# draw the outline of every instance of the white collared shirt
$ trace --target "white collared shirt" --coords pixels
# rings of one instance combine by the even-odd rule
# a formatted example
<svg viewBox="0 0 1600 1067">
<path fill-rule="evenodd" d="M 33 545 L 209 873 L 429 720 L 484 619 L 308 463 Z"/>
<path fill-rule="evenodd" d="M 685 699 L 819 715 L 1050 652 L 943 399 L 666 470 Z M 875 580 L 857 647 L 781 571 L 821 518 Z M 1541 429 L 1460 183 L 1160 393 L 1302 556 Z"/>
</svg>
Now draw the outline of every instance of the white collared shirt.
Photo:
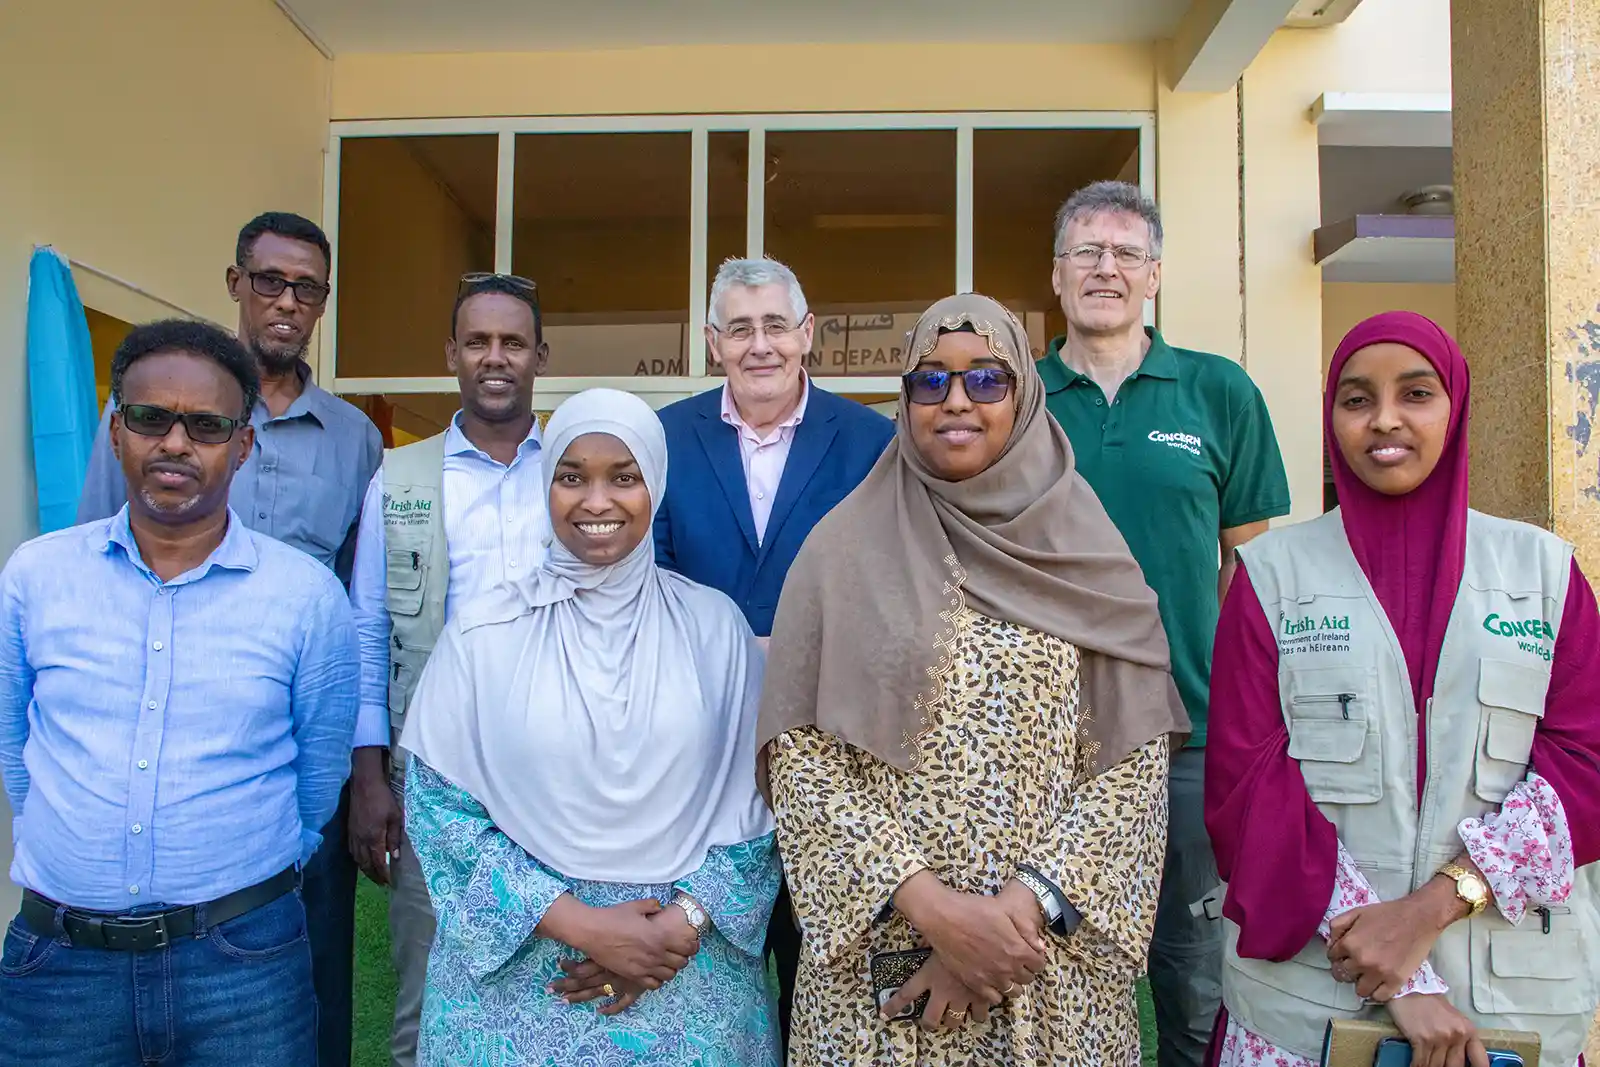
<svg viewBox="0 0 1600 1067">
<path fill-rule="evenodd" d="M 723 387 L 721 401 L 721 419 L 736 431 L 758 544 L 763 539 L 797 428 L 803 419 L 809 399 L 809 378 L 802 375 L 802 396 L 794 411 L 764 438 L 746 424 L 740 416 L 727 383 Z"/>
</svg>

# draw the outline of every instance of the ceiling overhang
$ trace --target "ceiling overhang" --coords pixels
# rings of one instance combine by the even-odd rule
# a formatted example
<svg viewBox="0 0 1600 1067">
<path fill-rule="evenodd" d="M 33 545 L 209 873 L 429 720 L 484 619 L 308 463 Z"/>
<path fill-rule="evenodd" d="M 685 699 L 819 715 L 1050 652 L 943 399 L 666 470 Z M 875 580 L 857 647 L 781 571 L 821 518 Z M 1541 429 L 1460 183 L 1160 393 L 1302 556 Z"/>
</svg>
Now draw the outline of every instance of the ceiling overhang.
<svg viewBox="0 0 1600 1067">
<path fill-rule="evenodd" d="M 1169 82 L 1176 91 L 1218 93 L 1231 89 L 1276 31 L 1281 28 L 1299 5 L 1296 0 L 1194 0 L 1174 36 Z"/>
</svg>

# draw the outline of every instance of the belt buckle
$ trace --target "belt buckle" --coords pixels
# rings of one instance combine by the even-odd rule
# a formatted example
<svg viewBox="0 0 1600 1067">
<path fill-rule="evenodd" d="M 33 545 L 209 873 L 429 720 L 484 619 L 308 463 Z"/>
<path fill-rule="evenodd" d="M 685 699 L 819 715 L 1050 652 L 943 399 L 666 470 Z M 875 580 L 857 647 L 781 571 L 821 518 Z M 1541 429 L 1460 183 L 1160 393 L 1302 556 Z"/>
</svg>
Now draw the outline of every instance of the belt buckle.
<svg viewBox="0 0 1600 1067">
<path fill-rule="evenodd" d="M 105 947 L 110 950 L 152 951 L 169 947 L 170 938 L 165 915 L 154 915 L 146 917 L 124 917 L 94 920 L 93 924 L 99 931 Z M 154 944 L 143 943 L 142 936 L 153 931 L 157 939 Z"/>
</svg>

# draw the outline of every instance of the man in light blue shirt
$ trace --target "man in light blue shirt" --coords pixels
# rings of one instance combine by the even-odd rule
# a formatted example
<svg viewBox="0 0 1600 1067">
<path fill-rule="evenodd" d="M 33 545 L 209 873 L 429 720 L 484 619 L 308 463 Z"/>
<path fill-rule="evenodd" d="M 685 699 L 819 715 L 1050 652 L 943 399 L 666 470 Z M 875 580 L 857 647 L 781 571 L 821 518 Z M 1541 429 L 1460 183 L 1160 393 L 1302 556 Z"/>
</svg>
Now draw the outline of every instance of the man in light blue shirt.
<svg viewBox="0 0 1600 1067">
<path fill-rule="evenodd" d="M 40 537 L 18 549 L 0 575 L 0 774 L 15 816 L 12 877 L 25 891 L 0 956 L 0 1067 L 137 1066 L 169 1058 L 190 1067 L 314 1063 L 316 1006 L 297 869 L 314 854 L 343 787 L 357 706 L 356 642 L 351 608 L 336 577 L 309 556 L 248 528 L 228 506 L 231 479 L 254 445 L 247 418 L 259 389 L 254 362 L 235 338 L 211 325 L 173 320 L 135 328 L 113 360 L 111 444 L 130 490 L 117 515 Z"/>
<path fill-rule="evenodd" d="M 249 415 L 254 440 L 233 480 L 228 501 L 245 526 L 308 553 L 349 584 L 362 495 L 381 458 L 382 436 L 364 412 L 317 386 L 304 356 L 329 294 L 330 245 L 319 226 L 293 213 L 267 212 L 248 222 L 237 236 L 235 260 L 224 273 L 229 292 L 239 307 L 238 336 L 254 358 L 263 385 Z M 349 1067 L 351 1043 L 355 869 L 345 840 L 346 812 L 342 805 L 323 829 L 325 845 L 304 871 L 303 892 L 311 934 L 319 1009 L 319 1067 Z M 77 517 L 80 523 L 113 516 L 127 500 L 127 486 L 109 444 L 111 409 L 108 405 L 90 461 Z"/>
<path fill-rule="evenodd" d="M 351 592 L 361 651 L 361 696 L 352 773 L 350 839 L 356 862 L 378 884 L 391 886 L 389 917 L 392 959 L 399 979 L 390 1060 L 397 1067 L 414 1065 L 426 967 L 434 932 L 434 916 L 420 866 L 402 834 L 400 761 L 388 759 L 412 690 L 442 625 L 464 604 L 502 582 L 526 577 L 542 563 L 548 530 L 547 503 L 542 493 L 540 428 L 533 410 L 533 382 L 548 364 L 535 285 L 512 275 L 468 274 L 459 285 L 444 357 L 460 388 L 461 407 L 443 434 L 388 452 L 365 497 Z"/>
</svg>

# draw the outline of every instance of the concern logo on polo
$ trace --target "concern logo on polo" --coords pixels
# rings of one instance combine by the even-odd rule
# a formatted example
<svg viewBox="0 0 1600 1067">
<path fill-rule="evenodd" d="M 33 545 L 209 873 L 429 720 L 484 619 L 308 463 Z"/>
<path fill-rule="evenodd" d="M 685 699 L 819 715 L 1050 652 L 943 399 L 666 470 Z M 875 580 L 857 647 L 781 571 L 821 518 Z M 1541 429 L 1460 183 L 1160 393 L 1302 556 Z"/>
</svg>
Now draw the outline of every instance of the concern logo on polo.
<svg viewBox="0 0 1600 1067">
<path fill-rule="evenodd" d="M 1515 620 L 1503 618 L 1497 613 L 1490 613 L 1483 621 L 1482 626 L 1488 632 L 1496 636 L 1516 641 L 1518 648 L 1548 661 L 1553 658 L 1553 650 L 1546 642 L 1554 643 L 1553 627 L 1541 619 Z"/>
<path fill-rule="evenodd" d="M 1171 447 L 1178 448 L 1197 456 L 1201 456 L 1203 443 L 1201 437 L 1181 432 L 1166 432 L 1153 429 L 1147 436 L 1148 441 L 1165 444 Z"/>
</svg>

